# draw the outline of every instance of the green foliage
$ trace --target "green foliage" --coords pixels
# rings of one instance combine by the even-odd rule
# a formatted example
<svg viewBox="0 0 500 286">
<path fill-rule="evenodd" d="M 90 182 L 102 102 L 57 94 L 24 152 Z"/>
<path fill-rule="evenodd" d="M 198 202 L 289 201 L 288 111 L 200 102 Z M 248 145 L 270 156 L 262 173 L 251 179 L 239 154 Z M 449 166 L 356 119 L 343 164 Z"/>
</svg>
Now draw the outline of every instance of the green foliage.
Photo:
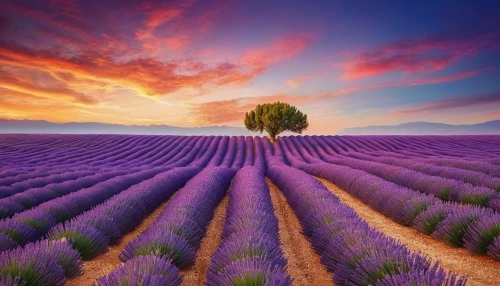
<svg viewBox="0 0 500 286">
<path fill-rule="evenodd" d="M 257 105 L 255 109 L 246 113 L 244 122 L 247 129 L 258 132 L 268 131 L 271 142 L 275 141 L 277 135 L 285 131 L 289 131 L 301 134 L 308 126 L 307 115 L 304 114 L 295 107 L 287 103 L 283 103 L 279 102 L 262 104 Z"/>
</svg>

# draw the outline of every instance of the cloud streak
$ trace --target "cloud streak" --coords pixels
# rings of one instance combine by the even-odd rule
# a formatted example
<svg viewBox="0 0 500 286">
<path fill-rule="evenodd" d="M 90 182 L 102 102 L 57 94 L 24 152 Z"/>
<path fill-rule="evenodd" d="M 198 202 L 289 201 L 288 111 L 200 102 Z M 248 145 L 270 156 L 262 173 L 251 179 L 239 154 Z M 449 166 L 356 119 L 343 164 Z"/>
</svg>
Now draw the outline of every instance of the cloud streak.
<svg viewBox="0 0 500 286">
<path fill-rule="evenodd" d="M 474 54 L 481 50 L 490 50 L 500 48 L 500 31 L 495 29 L 491 30 L 486 29 L 478 33 L 458 32 L 451 33 L 419 39 L 413 39 L 402 41 L 397 41 L 368 52 L 361 53 L 354 60 L 343 63 L 344 72 L 341 78 L 345 80 L 357 79 L 379 75 L 397 71 L 402 71 L 406 73 L 425 72 L 434 72 L 442 69 L 450 65 L 457 60 L 463 57 Z"/>
<path fill-rule="evenodd" d="M 315 40 L 315 35 L 309 33 L 305 34 L 291 35 L 275 40 L 274 42 L 267 46 L 251 49 L 245 52 L 239 61 L 243 64 L 248 66 L 257 68 L 262 67 L 266 67 L 273 64 L 295 57 L 312 44 Z"/>
<path fill-rule="evenodd" d="M 391 115 L 398 116 L 409 116 L 432 113 L 447 111 L 451 109 L 482 106 L 489 105 L 498 105 L 500 108 L 500 92 L 499 92 L 470 96 L 448 99 L 429 102 L 417 105 L 409 109 L 397 111 Z"/>
</svg>

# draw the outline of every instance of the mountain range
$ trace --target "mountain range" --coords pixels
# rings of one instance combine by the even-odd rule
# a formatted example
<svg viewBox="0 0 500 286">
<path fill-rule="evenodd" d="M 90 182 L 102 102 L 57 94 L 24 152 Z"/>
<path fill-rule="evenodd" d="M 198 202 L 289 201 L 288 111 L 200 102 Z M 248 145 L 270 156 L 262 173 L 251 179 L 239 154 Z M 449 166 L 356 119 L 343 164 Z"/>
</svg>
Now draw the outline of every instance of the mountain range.
<svg viewBox="0 0 500 286">
<path fill-rule="evenodd" d="M 166 125 L 151 125 L 147 126 L 135 125 L 126 125 L 97 123 L 93 122 L 85 123 L 69 122 L 71 123 L 56 123 L 39 120 L 12 120 L 0 119 L 0 133 L 32 133 L 55 134 L 126 134 L 149 135 L 228 135 L 232 136 L 237 135 L 252 135 L 253 133 L 242 127 L 216 126 L 192 128 L 179 127 Z"/>
<path fill-rule="evenodd" d="M 411 122 L 393 126 L 373 126 L 350 128 L 345 129 L 337 135 L 500 135 L 500 120 L 491 121 L 477 124 L 467 125 L 453 125 L 440 123 L 420 122 Z"/>
<path fill-rule="evenodd" d="M 164 125 L 151 125 L 147 126 L 137 125 L 129 125 L 109 124 L 92 122 L 86 123 L 79 123 L 75 122 L 65 123 L 56 123 L 40 120 L 14 120 L 0 119 L 0 133 L 29 133 L 52 134 L 129 134 L 152 135 L 225 135 L 232 136 L 243 135 L 248 136 L 261 134 L 251 132 L 242 127 L 218 126 L 201 127 L 193 128 Z M 349 128 L 343 130 L 337 135 L 500 135 L 500 120 L 496 120 L 483 123 L 470 125 L 453 125 L 440 123 L 420 122 L 411 122 L 393 126 L 373 126 Z"/>
</svg>

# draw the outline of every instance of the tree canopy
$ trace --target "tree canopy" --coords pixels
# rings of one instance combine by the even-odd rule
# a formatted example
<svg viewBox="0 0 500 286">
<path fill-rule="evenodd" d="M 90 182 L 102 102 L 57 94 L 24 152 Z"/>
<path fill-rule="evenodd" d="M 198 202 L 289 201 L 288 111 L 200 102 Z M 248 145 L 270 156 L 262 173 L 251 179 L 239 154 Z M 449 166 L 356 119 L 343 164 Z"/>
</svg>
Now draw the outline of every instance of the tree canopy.
<svg viewBox="0 0 500 286">
<path fill-rule="evenodd" d="M 259 131 L 261 134 L 265 129 L 269 134 L 270 141 L 274 143 L 277 135 L 285 131 L 289 131 L 301 134 L 308 126 L 307 115 L 304 114 L 295 107 L 287 103 L 283 103 L 278 101 L 278 102 L 262 104 L 257 105 L 255 109 L 246 113 L 244 123 L 247 129 L 254 131 Z"/>
</svg>

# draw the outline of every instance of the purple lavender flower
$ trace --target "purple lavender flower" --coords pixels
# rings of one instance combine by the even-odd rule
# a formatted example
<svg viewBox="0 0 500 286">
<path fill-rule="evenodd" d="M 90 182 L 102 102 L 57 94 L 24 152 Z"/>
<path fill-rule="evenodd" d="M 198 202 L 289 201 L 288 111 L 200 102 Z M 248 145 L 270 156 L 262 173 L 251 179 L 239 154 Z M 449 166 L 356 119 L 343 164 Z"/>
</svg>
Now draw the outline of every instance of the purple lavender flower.
<svg viewBox="0 0 500 286">
<path fill-rule="evenodd" d="M 447 218 L 440 222 L 437 226 L 435 230 L 432 235 L 435 238 L 455 246 L 463 246 L 464 244 L 463 238 L 467 229 L 480 218 L 484 216 L 486 212 L 485 209 L 474 207 L 467 208 L 455 210 L 448 215 Z"/>
<path fill-rule="evenodd" d="M 81 222 L 69 222 L 64 224 L 60 224 L 51 229 L 48 233 L 48 238 L 55 241 L 65 239 L 79 252 L 83 260 L 89 260 L 95 258 L 95 257 L 108 251 L 108 239 L 103 234 L 93 227 Z"/>
<path fill-rule="evenodd" d="M 475 223 L 470 226 L 466 231 L 464 237 L 464 246 L 472 252 L 482 254 L 486 254 L 489 246 L 495 238 L 500 237 L 500 214 L 496 214 L 492 216 L 483 217 Z"/>
<path fill-rule="evenodd" d="M 493 241 L 489 246 L 488 248 L 487 255 L 498 261 L 500 261 L 500 237 L 496 237 Z"/>
<path fill-rule="evenodd" d="M 118 257 L 125 262 L 139 256 L 150 255 L 155 255 L 164 259 L 171 260 L 178 268 L 183 269 L 193 265 L 196 258 L 196 250 L 190 246 L 188 242 L 182 237 L 174 234 L 168 231 L 163 232 L 159 231 L 149 233 L 143 236 L 139 236 L 137 239 L 128 244 Z"/>
<path fill-rule="evenodd" d="M 272 267 L 266 263 L 257 258 L 246 258 L 237 261 L 224 268 L 224 270 L 217 275 L 212 276 L 207 282 L 207 286 L 221 286 L 244 285 L 256 285 L 279 286 L 287 286 L 291 285 L 293 281 L 281 267 L 277 266 Z"/>
<path fill-rule="evenodd" d="M 14 248 L 17 246 L 17 242 L 14 240 L 9 236 L 3 233 L 0 233 L 0 252 L 6 250 Z"/>
<path fill-rule="evenodd" d="M 17 221 L 12 219 L 8 219 L 6 220 L 0 221 L 0 233 L 8 236 L 19 245 L 23 245 L 34 238 L 36 235 L 36 230 L 26 224 Z"/>
<path fill-rule="evenodd" d="M 386 278 L 375 283 L 376 286 L 402 286 L 425 285 L 436 285 L 459 286 L 465 286 L 467 281 L 466 277 L 458 277 L 454 274 L 448 274 L 441 268 L 439 268 L 437 262 L 432 269 L 426 270 L 414 270 L 410 272 L 404 272 L 397 275 L 392 276 L 388 276 Z"/>
<path fill-rule="evenodd" d="M 55 218 L 49 213 L 37 209 L 29 212 L 20 213 L 13 217 L 13 219 L 21 223 L 28 225 L 34 229 L 37 233 L 37 237 L 41 237 L 51 228 L 57 224 Z"/>
<path fill-rule="evenodd" d="M 97 279 L 97 285 L 102 286 L 129 285 L 146 285 L 153 286 L 172 285 L 170 286 L 180 285 L 182 281 L 181 275 L 178 269 L 169 261 L 165 260 L 153 255 L 148 255 L 146 256 L 140 256 L 130 260 L 107 275 Z"/>
<path fill-rule="evenodd" d="M 26 285 L 25 282 L 21 281 L 19 277 L 19 276 L 12 278 L 12 276 L 8 275 L 6 276 L 1 276 L 0 279 L 0 286 L 22 286 Z"/>
<path fill-rule="evenodd" d="M 449 214 L 452 210 L 452 205 L 448 204 L 442 204 L 438 203 L 431 206 L 424 211 L 419 214 L 414 220 L 414 228 L 421 232 L 429 235 L 433 233 L 440 222 L 446 219 Z"/>
<path fill-rule="evenodd" d="M 12 201 L 7 199 L 2 199 L 0 202 L 0 219 L 9 217 L 15 213 L 22 212 L 25 208 L 20 204 Z"/>
<path fill-rule="evenodd" d="M 59 266 L 56 257 L 42 249 L 38 248 L 33 248 L 28 251 L 21 248 L 7 251 L 0 253 L 0 280 L 8 280 L 8 277 L 17 277 L 28 285 L 53 286 L 63 285 L 66 281 L 63 268 Z"/>
</svg>

